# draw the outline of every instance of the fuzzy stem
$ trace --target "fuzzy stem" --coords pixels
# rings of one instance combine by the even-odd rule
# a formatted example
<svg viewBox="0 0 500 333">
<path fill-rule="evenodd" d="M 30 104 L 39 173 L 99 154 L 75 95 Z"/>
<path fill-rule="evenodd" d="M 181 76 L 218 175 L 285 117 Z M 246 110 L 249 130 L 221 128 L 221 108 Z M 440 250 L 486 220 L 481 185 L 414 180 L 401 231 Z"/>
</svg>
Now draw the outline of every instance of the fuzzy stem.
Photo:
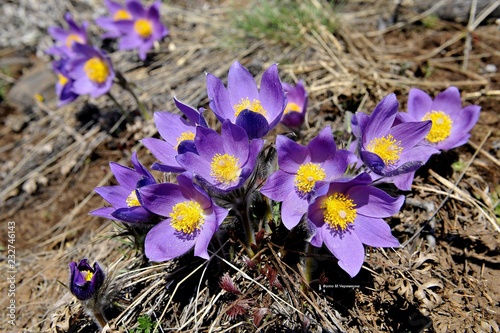
<svg viewBox="0 0 500 333">
<path fill-rule="evenodd" d="M 305 257 L 304 255 L 302 262 L 301 260 L 303 271 L 303 275 L 305 280 L 305 284 L 302 286 L 304 291 L 308 289 L 311 282 L 312 278 L 313 269 L 315 265 L 315 260 L 313 256 L 314 252 L 314 247 L 308 242 L 306 242 L 305 249 Z"/>
<path fill-rule="evenodd" d="M 248 211 L 246 203 L 245 202 L 245 207 L 240 207 L 242 208 L 241 210 L 237 210 L 237 212 L 239 219 L 243 225 L 245 230 L 246 238 L 246 250 L 250 258 L 254 257 L 254 253 L 251 245 L 256 244 L 255 235 L 253 228 L 252 228 L 250 219 L 248 218 L 247 211 Z"/>
<path fill-rule="evenodd" d="M 129 92 L 135 101 L 143 118 L 146 120 L 150 120 L 151 119 L 150 115 L 145 108 L 143 104 L 142 104 L 132 88 L 130 84 L 121 73 L 121 72 L 116 71 L 116 76 L 118 80 L 118 83 L 121 87 Z"/>
<path fill-rule="evenodd" d="M 111 92 L 108 91 L 107 93 L 108 97 L 112 100 L 114 104 L 118 107 L 122 114 L 128 117 L 128 112 L 126 112 L 122 105 L 121 105 L 111 93 Z"/>
<path fill-rule="evenodd" d="M 103 313 L 101 309 L 97 309 L 96 307 L 87 307 L 87 313 L 92 317 L 100 329 L 102 329 L 107 325 L 107 321 L 105 318 Z"/>
</svg>

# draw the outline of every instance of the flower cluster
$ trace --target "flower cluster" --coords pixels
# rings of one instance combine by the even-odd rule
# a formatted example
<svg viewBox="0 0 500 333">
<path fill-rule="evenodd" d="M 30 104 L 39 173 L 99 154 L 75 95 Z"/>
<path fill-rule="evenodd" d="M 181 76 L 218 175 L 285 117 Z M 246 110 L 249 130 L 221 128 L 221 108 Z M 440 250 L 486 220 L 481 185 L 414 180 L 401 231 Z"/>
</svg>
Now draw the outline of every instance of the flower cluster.
<svg viewBox="0 0 500 333">
<path fill-rule="evenodd" d="M 114 81 L 116 74 L 109 56 L 102 49 L 91 45 L 87 35 L 88 25 L 87 21 L 80 25 L 75 22 L 68 12 L 64 17 L 69 28 L 65 29 L 58 27 L 50 27 L 48 31 L 55 41 L 55 45 L 47 50 L 46 53 L 55 57 L 52 67 L 58 78 L 56 85 L 56 93 L 59 99 L 58 106 L 62 106 L 72 102 L 82 95 L 89 95 L 95 99 L 109 92 Z M 157 2 L 146 9 L 138 0 L 128 0 L 124 6 L 109 0 L 105 3 L 113 17 L 100 18 L 95 21 L 99 26 L 108 31 L 101 37 L 106 38 L 120 38 L 119 50 L 138 49 L 140 59 L 145 60 L 147 51 L 151 49 L 154 43 L 162 39 L 168 34 L 168 30 L 160 21 L 159 7 L 161 3 Z"/>
<path fill-rule="evenodd" d="M 176 105 L 184 117 L 161 111 L 155 113 L 154 119 L 162 139 L 146 138 L 141 141 L 158 160 L 151 169 L 177 174 L 176 183 L 157 182 L 139 162 L 135 153 L 131 156 L 134 169 L 112 163 L 111 168 L 120 185 L 97 188 L 96 192 L 113 206 L 97 209 L 91 214 L 134 224 L 158 223 L 150 228 L 145 238 L 145 254 L 151 261 L 158 262 L 173 259 L 194 250 L 193 255 L 209 259 L 209 246 L 228 215 L 237 218 L 244 228 L 247 237 L 246 244 L 249 255 L 255 243 L 256 222 L 252 208 L 256 200 L 281 207 L 278 218 L 289 231 L 301 224 L 310 232 L 305 240 L 315 247 L 325 246 L 338 260 L 339 266 L 351 276 L 358 274 L 364 261 L 364 245 L 375 247 L 398 247 L 399 243 L 384 220 L 398 212 L 404 201 L 404 195 L 391 196 L 375 185 L 382 182 L 392 183 L 401 190 L 409 190 L 416 170 L 427 162 L 430 156 L 465 143 L 469 136 L 468 132 L 478 119 L 479 106 L 462 107 L 458 90 L 453 87 L 438 95 L 434 101 L 421 90 L 411 89 L 408 112 L 398 112 L 399 105 L 394 94 L 390 94 L 378 104 L 370 115 L 358 111 L 352 119 L 354 139 L 348 149 L 337 148 L 330 126 L 326 126 L 306 145 L 301 145 L 285 135 L 276 135 L 275 148 L 264 140 L 272 139 L 280 120 L 286 127 L 299 128 L 304 121 L 308 97 L 302 81 L 295 86 L 280 82 L 277 65 L 272 65 L 263 73 L 259 89 L 253 76 L 238 61 L 230 67 L 227 86 L 217 77 L 208 72 L 206 79 L 210 107 L 221 124 L 220 133 L 206 124 L 203 108 L 198 110 L 175 99 Z M 277 165 L 263 162 L 271 148 L 277 151 Z"/>
</svg>

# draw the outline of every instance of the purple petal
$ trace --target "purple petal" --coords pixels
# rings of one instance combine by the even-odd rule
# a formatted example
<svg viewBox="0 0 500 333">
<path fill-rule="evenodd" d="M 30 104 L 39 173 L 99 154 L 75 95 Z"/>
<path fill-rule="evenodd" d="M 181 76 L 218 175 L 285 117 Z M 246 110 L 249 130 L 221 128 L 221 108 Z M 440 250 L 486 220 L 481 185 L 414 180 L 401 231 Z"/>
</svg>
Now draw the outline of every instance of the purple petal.
<svg viewBox="0 0 500 333">
<path fill-rule="evenodd" d="M 89 215 L 101 217 L 113 220 L 117 220 L 116 218 L 111 215 L 115 210 L 115 208 L 111 207 L 104 207 L 97 209 L 90 212 Z"/>
<path fill-rule="evenodd" d="M 412 122 L 402 123 L 391 128 L 388 134 L 391 134 L 397 140 L 401 141 L 401 146 L 404 150 L 413 148 L 416 144 L 421 142 L 426 136 L 430 130 L 432 126 L 432 121 L 428 121 Z"/>
<path fill-rule="evenodd" d="M 205 259 L 209 259 L 209 256 L 207 250 L 209 244 L 214 234 L 217 230 L 219 226 L 222 221 L 217 221 L 217 216 L 215 214 L 211 215 L 205 216 L 205 221 L 199 234 L 196 239 L 194 251 L 194 255 Z"/>
<path fill-rule="evenodd" d="M 301 199 L 296 193 L 293 189 L 289 189 L 289 195 L 285 199 L 282 204 L 281 211 L 281 217 L 284 225 L 290 230 L 298 224 L 303 216 L 308 210 L 308 204 L 307 200 Z"/>
<path fill-rule="evenodd" d="M 330 126 L 326 126 L 314 139 L 312 139 L 307 146 L 309 148 L 311 155 L 311 162 L 316 163 L 320 163 L 326 160 L 330 156 L 335 154 L 336 150 L 336 146 Z"/>
<path fill-rule="evenodd" d="M 224 144 L 223 140 L 219 134 L 210 128 L 206 128 L 198 126 L 196 129 L 195 144 L 199 154 L 203 159 L 211 161 L 212 159 L 217 153 L 224 154 L 224 149 L 223 151 Z"/>
<path fill-rule="evenodd" d="M 370 218 L 365 216 L 359 215 L 356 219 L 354 225 L 354 230 L 360 241 L 364 244 L 374 247 L 399 247 L 399 241 L 392 235 L 391 230 L 388 224 L 383 220 L 379 218 Z"/>
<path fill-rule="evenodd" d="M 397 114 L 398 107 L 399 103 L 397 101 L 395 94 L 390 94 L 381 100 L 375 108 L 368 121 L 365 127 L 365 131 L 363 134 L 363 145 L 366 146 L 372 139 L 381 137 L 385 136 L 391 127 Z"/>
<path fill-rule="evenodd" d="M 432 98 L 426 93 L 420 89 L 412 88 L 409 93 L 408 100 L 407 110 L 409 115 L 410 114 L 414 121 L 421 121 L 425 114 L 431 111 L 432 103 Z"/>
<path fill-rule="evenodd" d="M 248 139 L 260 138 L 266 135 L 269 131 L 270 127 L 266 118 L 260 114 L 246 109 L 241 111 L 236 119 L 235 124 L 241 127 L 245 130 L 248 135 Z"/>
<path fill-rule="evenodd" d="M 134 17 L 135 18 L 144 18 L 146 15 L 146 11 L 145 9 L 139 1 L 127 1 L 126 4 L 126 6 L 128 10 Z"/>
<path fill-rule="evenodd" d="M 456 133 L 464 134 L 464 132 L 468 132 L 472 129 L 479 119 L 481 107 L 474 105 L 470 105 L 463 108 L 460 112 L 456 112 L 450 115 L 453 122 L 452 130 L 450 136 Z"/>
<path fill-rule="evenodd" d="M 348 231 L 344 232 L 339 236 L 332 234 L 328 226 L 326 225 L 321 228 L 323 240 L 326 246 L 339 261 L 338 264 L 343 269 L 352 277 L 358 274 L 364 261 L 365 252 L 362 243 L 356 234 L 353 232 Z"/>
<path fill-rule="evenodd" d="M 93 190 L 98 194 L 115 208 L 120 207 L 127 207 L 126 199 L 131 193 L 133 189 L 129 190 L 121 186 L 113 185 L 115 186 L 109 186 L 97 187 Z M 135 190 L 135 184 L 134 187 Z"/>
<path fill-rule="evenodd" d="M 200 156 L 189 152 L 184 154 L 176 156 L 177 162 L 186 170 L 188 170 L 203 178 L 207 181 L 211 183 L 213 179 L 211 172 L 211 159 L 209 160 L 205 159 Z"/>
<path fill-rule="evenodd" d="M 241 163 L 247 160 L 249 152 L 249 143 L 247 134 L 243 128 L 232 123 L 227 119 L 222 126 L 221 132 L 221 136 L 224 152 L 235 157 L 239 159 Z"/>
<path fill-rule="evenodd" d="M 432 111 L 442 111 L 447 114 L 452 114 L 453 112 L 457 112 L 462 109 L 462 104 L 459 90 L 454 86 L 448 88 L 444 91 L 438 94 L 435 98 L 432 104 Z"/>
<path fill-rule="evenodd" d="M 404 196 L 392 197 L 383 190 L 370 186 L 356 186 L 348 189 L 349 198 L 353 200 L 356 205 L 356 210 L 358 214 L 371 217 L 381 218 L 390 217 L 399 211 L 404 201 Z"/>
<path fill-rule="evenodd" d="M 131 192 L 135 188 L 137 183 L 141 177 L 135 170 L 128 167 L 126 167 L 114 162 L 110 162 L 110 168 L 115 177 L 120 185 L 126 189 Z"/>
<path fill-rule="evenodd" d="M 286 106 L 286 97 L 279 77 L 277 64 L 271 66 L 263 73 L 261 81 L 259 98 L 263 107 L 267 112 L 266 118 L 268 119 L 270 129 L 274 128 L 281 119 L 284 110 Z"/>
<path fill-rule="evenodd" d="M 111 215 L 117 219 L 125 222 L 132 223 L 143 223 L 147 222 L 151 218 L 151 214 L 146 210 L 142 207 L 138 206 L 137 207 L 123 208 L 116 209 Z"/>
<path fill-rule="evenodd" d="M 228 77 L 228 88 L 229 100 L 232 107 L 240 103 L 242 99 L 248 98 L 250 102 L 259 99 L 259 95 L 256 83 L 253 77 L 249 71 L 245 68 L 236 60 L 231 66 L 229 70 Z"/>
<path fill-rule="evenodd" d="M 179 232 L 170 226 L 169 220 L 164 220 L 152 228 L 148 233 L 145 240 L 145 254 L 148 259 L 154 262 L 160 262 L 173 259 L 187 253 L 194 245 L 196 238 L 192 237 L 179 237 Z"/>
<path fill-rule="evenodd" d="M 210 107 L 220 122 L 224 122 L 225 119 L 229 119 L 230 121 L 234 123 L 236 119 L 235 115 L 235 111 L 229 99 L 228 91 L 220 79 L 209 73 L 206 76 L 207 93 L 210 101 Z"/>
<path fill-rule="evenodd" d="M 300 166 L 310 160 L 309 153 L 309 149 L 297 143 L 283 135 L 278 135 L 276 139 L 276 144 L 278 155 L 278 164 L 280 168 L 284 171 L 290 173 L 295 174 Z"/>
<path fill-rule="evenodd" d="M 280 202 L 284 200 L 290 192 L 294 190 L 294 179 L 295 179 L 294 175 L 285 172 L 281 170 L 277 170 L 267 178 L 265 185 L 261 188 L 260 192 L 272 200 Z"/>
<path fill-rule="evenodd" d="M 142 205 L 150 211 L 161 216 L 168 217 L 172 211 L 172 207 L 178 203 L 187 199 L 182 194 L 179 185 L 170 183 L 162 183 L 160 184 L 155 184 L 142 187 L 137 190 L 138 194 L 138 198 Z"/>
<path fill-rule="evenodd" d="M 151 152 L 159 161 L 168 166 L 176 167 L 180 170 L 184 170 L 179 165 L 175 157 L 177 156 L 177 152 L 171 145 L 164 141 L 159 139 L 153 138 L 145 138 L 141 140 L 141 141 L 146 148 L 151 151 Z"/>
</svg>

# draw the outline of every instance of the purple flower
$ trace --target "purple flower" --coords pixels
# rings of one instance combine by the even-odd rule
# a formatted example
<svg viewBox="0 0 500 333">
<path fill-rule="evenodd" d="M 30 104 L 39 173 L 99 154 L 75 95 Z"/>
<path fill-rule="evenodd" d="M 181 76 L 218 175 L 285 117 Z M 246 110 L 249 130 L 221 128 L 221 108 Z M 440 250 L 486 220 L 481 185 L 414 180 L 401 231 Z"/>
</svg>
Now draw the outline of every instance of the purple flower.
<svg viewBox="0 0 500 333">
<path fill-rule="evenodd" d="M 205 259 L 209 258 L 207 248 L 213 236 L 227 215 L 228 210 L 215 205 L 210 197 L 199 187 L 192 182 L 192 178 L 186 174 L 182 174 L 177 177 L 178 184 L 165 183 L 139 188 L 140 201 L 151 211 L 167 218 L 152 228 L 148 233 L 145 240 L 145 254 L 151 261 L 158 262 L 169 260 L 181 256 L 194 247 L 194 255 Z"/>
<path fill-rule="evenodd" d="M 144 186 L 156 184 L 156 181 L 149 171 L 138 161 L 136 152 L 134 152 L 131 159 L 134 169 L 129 168 L 113 162 L 110 163 L 110 167 L 119 185 L 98 187 L 94 190 L 109 203 L 113 206 L 111 207 L 103 207 L 93 211 L 89 214 L 114 220 L 118 220 L 131 223 L 150 223 L 156 216 L 143 207 L 139 201 L 137 195 L 137 190 Z"/>
<path fill-rule="evenodd" d="M 77 25 L 69 13 L 65 13 L 65 19 L 69 28 L 68 30 L 58 27 L 49 27 L 48 30 L 49 34 L 55 39 L 56 45 L 48 49 L 47 53 L 52 55 L 56 55 L 64 57 L 70 57 L 74 55 L 73 46 L 75 44 L 87 44 L 87 33 L 86 31 L 89 23 L 85 22 L 81 26 Z"/>
<path fill-rule="evenodd" d="M 74 81 L 69 75 L 67 68 L 67 60 L 62 58 L 61 60 L 57 60 L 52 63 L 53 69 L 58 78 L 58 80 L 55 87 L 59 102 L 58 103 L 58 107 L 68 104 L 77 99 L 79 95 L 72 90 Z"/>
<path fill-rule="evenodd" d="M 339 266 L 344 269 L 352 278 L 358 273 L 364 261 L 364 249 L 363 244 L 374 247 L 399 247 L 399 241 L 393 237 L 389 226 L 382 218 L 389 217 L 398 212 L 404 201 L 404 196 L 393 198 L 383 191 L 368 185 L 372 182 L 369 174 L 363 173 L 353 180 L 346 182 L 333 182 L 324 186 L 324 194 L 320 196 L 309 206 L 308 217 L 316 231 L 311 241 L 312 246 L 321 247 L 323 243 L 339 261 Z"/>
<path fill-rule="evenodd" d="M 105 279 L 105 274 L 96 261 L 92 267 L 90 266 L 87 259 L 83 259 L 78 262 L 80 263 L 72 262 L 69 263 L 70 273 L 70 280 L 69 284 L 71 293 L 77 298 L 82 301 L 86 301 L 94 297 L 103 284 Z"/>
<path fill-rule="evenodd" d="M 145 61 L 147 51 L 150 50 L 155 42 L 160 40 L 168 34 L 168 29 L 160 22 L 160 13 L 159 13 L 161 2 L 157 1 L 147 9 L 138 1 L 132 0 L 126 3 L 127 10 L 132 16 L 133 20 L 123 20 L 115 21 L 114 27 L 121 32 L 122 36 L 119 45 L 120 50 L 138 49 L 140 59 Z"/>
<path fill-rule="evenodd" d="M 112 86 L 115 75 L 111 61 L 103 52 L 97 48 L 81 44 L 75 44 L 73 47 L 75 54 L 71 59 L 68 65 L 68 75 L 74 80 L 73 85 L 73 92 L 79 95 L 89 94 L 93 97 L 96 98 L 108 92 Z"/>
<path fill-rule="evenodd" d="M 281 209 L 281 217 L 285 226 L 290 229 L 296 226 L 307 211 L 310 201 L 316 194 L 316 190 L 320 184 L 343 178 L 348 165 L 355 163 L 357 159 L 353 153 L 343 150 L 337 150 L 329 125 L 318 134 L 307 146 L 303 146 L 282 135 L 277 136 L 276 141 L 279 169 L 270 176 L 260 192 L 275 201 L 283 202 Z"/>
<path fill-rule="evenodd" d="M 395 119 L 397 115 L 398 103 L 394 94 L 390 94 L 381 101 L 370 116 L 359 112 L 355 114 L 352 121 L 353 131 L 358 139 L 356 144 L 362 161 L 377 175 L 385 177 L 392 177 L 407 173 L 413 172 L 425 163 L 432 154 L 437 152 L 430 147 L 423 147 L 418 145 L 428 133 L 431 127 L 431 121 L 406 122 L 394 125 Z"/>
<path fill-rule="evenodd" d="M 281 122 L 285 125 L 289 127 L 296 128 L 300 127 L 304 122 L 307 108 L 308 100 L 308 95 L 301 79 L 295 87 L 287 83 L 282 83 L 283 88 L 285 92 L 287 100 L 287 104 L 282 117 Z"/>
<path fill-rule="evenodd" d="M 209 185 L 223 191 L 229 191 L 240 187 L 252 173 L 256 163 L 256 159 L 264 143 L 262 139 L 254 139 L 249 142 L 247 133 L 242 128 L 227 121 L 222 124 L 221 135 L 209 128 L 197 127 L 194 141 L 197 153 L 187 152 L 177 156 L 178 163 L 185 169 L 194 173 L 197 177 L 201 177 Z"/>
<path fill-rule="evenodd" d="M 181 172 L 186 171 L 179 164 L 176 159 L 177 154 L 189 151 L 196 152 L 194 145 L 194 141 L 197 125 L 208 127 L 202 113 L 203 109 L 197 110 L 192 107 L 185 104 L 174 98 L 174 101 L 177 107 L 187 118 L 187 120 L 180 116 L 172 114 L 168 112 L 155 112 L 154 115 L 155 124 L 163 140 L 152 138 L 146 138 L 141 141 L 161 163 L 154 163 L 151 169 L 167 172 Z"/>
<path fill-rule="evenodd" d="M 122 32 L 120 30 L 116 25 L 116 21 L 128 21 L 133 19 L 132 15 L 125 5 L 124 6 L 116 2 L 109 0 L 104 0 L 105 4 L 109 11 L 111 15 L 110 17 L 102 17 L 95 20 L 95 24 L 108 31 L 100 37 L 104 39 L 107 38 L 117 38 L 122 36 Z M 127 4 L 132 1 L 128 0 Z"/>
<path fill-rule="evenodd" d="M 250 139 L 261 138 L 277 125 L 281 118 L 286 105 L 286 98 L 280 81 L 276 63 L 264 72 L 261 82 L 260 92 L 253 77 L 240 63 L 235 61 L 229 69 L 227 90 L 220 79 L 209 73 L 207 75 L 207 91 L 210 102 L 210 106 L 219 120 L 223 122 L 228 118 L 230 122 L 242 127 L 247 133 Z"/>
<path fill-rule="evenodd" d="M 434 147 L 440 150 L 447 150 L 466 144 L 470 136 L 470 131 L 478 120 L 481 107 L 474 105 L 470 105 L 462 108 L 462 104 L 459 90 L 455 87 L 450 87 L 438 94 L 434 100 L 426 93 L 418 89 L 411 89 L 409 94 L 408 105 L 408 112 L 399 114 L 404 121 L 424 121 L 429 120 L 432 122 L 432 126 L 425 138 L 425 142 Z"/>
</svg>

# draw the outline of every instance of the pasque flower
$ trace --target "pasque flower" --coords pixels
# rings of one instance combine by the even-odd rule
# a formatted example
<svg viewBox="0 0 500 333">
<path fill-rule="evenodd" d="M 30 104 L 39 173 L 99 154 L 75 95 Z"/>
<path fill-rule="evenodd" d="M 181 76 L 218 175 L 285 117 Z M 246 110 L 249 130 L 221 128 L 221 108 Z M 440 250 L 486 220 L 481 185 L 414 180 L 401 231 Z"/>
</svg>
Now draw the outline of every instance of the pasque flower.
<svg viewBox="0 0 500 333">
<path fill-rule="evenodd" d="M 263 139 L 254 139 L 249 141 L 247 133 L 239 126 L 233 124 L 227 119 L 222 126 L 221 135 L 209 128 L 197 126 L 194 142 L 197 153 L 191 152 L 187 152 L 177 156 L 178 163 L 186 170 L 193 172 L 196 176 L 201 178 L 210 186 L 222 191 L 229 191 L 238 188 L 243 185 L 253 171 L 255 166 L 257 157 L 264 144 Z"/>
<path fill-rule="evenodd" d="M 321 131 L 318 136 L 311 140 L 307 146 L 303 146 L 282 135 L 278 136 L 276 140 L 279 170 L 270 175 L 266 183 L 261 190 L 262 194 L 276 201 L 282 202 L 281 217 L 285 226 L 290 229 L 296 226 L 307 211 L 310 201 L 316 194 L 317 187 L 321 184 L 343 178 L 348 165 L 354 163 L 358 160 L 353 153 L 345 150 L 337 150 L 331 130 L 329 126 Z"/>
<path fill-rule="evenodd" d="M 386 177 L 392 177 L 415 171 L 427 161 L 430 155 L 437 151 L 431 148 L 418 145 L 429 132 L 431 125 L 430 121 L 407 122 L 394 125 L 398 109 L 398 103 L 394 94 L 390 94 L 381 101 L 370 116 L 360 112 L 356 113 L 352 120 L 353 132 L 358 139 L 355 144 L 362 160 L 376 175 Z"/>
<path fill-rule="evenodd" d="M 227 215 L 228 210 L 215 205 L 206 192 L 192 182 L 192 178 L 187 172 L 176 177 L 179 184 L 165 183 L 139 188 L 139 197 L 144 206 L 156 214 L 166 217 L 166 219 L 154 226 L 148 233 L 145 240 L 145 254 L 151 261 L 158 262 L 169 260 L 181 256 L 194 247 L 194 255 L 205 259 L 209 258 L 207 248 L 213 236 Z"/>
<path fill-rule="evenodd" d="M 69 263 L 70 273 L 70 282 L 69 284 L 71 293 L 77 298 L 82 301 L 88 300 L 94 297 L 103 284 L 105 279 L 105 274 L 97 262 L 95 262 L 93 266 L 90 266 L 87 259 L 83 259 L 78 262 L 80 263 L 72 262 Z"/>
<path fill-rule="evenodd" d="M 405 121 L 424 121 L 429 120 L 432 122 L 432 126 L 425 138 L 426 143 L 440 150 L 447 150 L 466 144 L 470 136 L 470 131 L 477 121 L 479 117 L 480 107 L 476 105 L 462 106 L 459 90 L 455 87 L 450 87 L 438 94 L 434 100 L 426 93 L 418 89 L 411 89 L 409 94 L 408 103 L 408 110 L 398 115 Z"/>
<path fill-rule="evenodd" d="M 242 127 L 247 133 L 250 139 L 263 137 L 273 128 L 277 125 L 281 118 L 286 105 L 286 98 L 280 81 L 276 64 L 273 65 L 264 72 L 262 77 L 260 89 L 258 89 L 255 81 L 249 71 L 236 61 L 232 65 L 229 70 L 227 89 L 221 80 L 208 72 L 206 79 L 207 81 L 207 90 L 211 108 L 219 120 L 223 122 L 227 119 L 232 123 Z"/>
<path fill-rule="evenodd" d="M 287 100 L 287 104 L 282 117 L 281 122 L 285 125 L 289 127 L 296 128 L 300 127 L 304 123 L 308 102 L 308 95 L 304 87 L 303 81 L 301 80 L 294 86 L 290 84 L 286 83 L 282 83 L 283 88 L 285 92 Z"/>
<path fill-rule="evenodd" d="M 187 119 L 177 115 L 164 111 L 154 112 L 154 119 L 156 127 L 163 140 L 152 138 L 146 138 L 141 141 L 161 163 L 153 163 L 152 169 L 167 172 L 182 172 L 186 170 L 178 164 L 176 158 L 177 154 L 189 151 L 196 152 L 194 145 L 194 141 L 197 125 L 205 127 L 208 127 L 202 113 L 203 109 L 198 110 L 174 98 L 174 101 L 178 109 L 185 115 Z"/>
<path fill-rule="evenodd" d="M 132 15 L 126 6 L 122 5 L 119 3 L 109 0 L 103 0 L 111 15 L 110 17 L 102 17 L 95 20 L 96 24 L 107 31 L 100 37 L 105 38 L 117 38 L 123 35 L 122 33 L 115 23 L 122 20 L 129 21 L 133 19 Z M 127 0 L 127 3 L 132 1 L 131 0 Z"/>
<path fill-rule="evenodd" d="M 114 22 L 114 26 L 121 34 L 121 38 L 119 44 L 119 48 L 123 50 L 138 49 L 140 59 L 145 61 L 146 57 L 147 51 L 150 50 L 155 42 L 160 40 L 166 36 L 169 31 L 160 21 L 160 10 L 161 2 L 157 1 L 148 8 L 146 8 L 138 1 L 134 0 L 126 1 L 126 10 L 132 16 L 132 20 L 117 20 Z"/>
<path fill-rule="evenodd" d="M 89 214 L 115 220 L 132 223 L 147 223 L 152 221 L 156 216 L 142 206 L 137 197 L 137 191 L 140 187 L 156 184 L 156 181 L 149 171 L 138 161 L 136 152 L 134 152 L 131 159 L 134 169 L 112 162 L 110 163 L 110 167 L 119 185 L 98 187 L 94 190 L 109 203 L 113 206 L 109 207 L 103 207 L 93 211 Z"/>
<path fill-rule="evenodd" d="M 115 75 L 111 61 L 108 56 L 104 54 L 104 52 L 97 48 L 81 44 L 76 44 L 72 46 L 75 54 L 70 60 L 68 64 L 68 76 L 74 80 L 72 91 L 79 95 L 89 94 L 93 97 L 96 98 L 108 92 L 111 88 Z"/>
<path fill-rule="evenodd" d="M 64 18 L 68 25 L 68 30 L 58 27 L 49 27 L 48 30 L 49 33 L 55 40 L 56 45 L 50 48 L 46 51 L 48 54 L 60 56 L 64 58 L 70 57 L 74 55 L 73 44 L 87 44 L 87 32 L 88 23 L 84 22 L 80 27 L 72 18 L 70 13 L 66 13 Z"/>
<path fill-rule="evenodd" d="M 364 261 L 364 249 L 363 244 L 374 247 L 399 247 L 399 242 L 391 233 L 390 226 L 382 219 L 388 217 L 398 212 L 404 201 L 404 196 L 392 197 L 382 190 L 369 185 L 371 181 L 371 177 L 367 173 L 363 173 L 348 182 L 334 182 L 324 185 L 319 191 L 324 192 L 308 208 L 308 218 L 315 232 L 310 242 L 313 246 L 320 247 L 324 244 L 339 261 L 339 266 L 353 277 L 359 272 Z"/>
<path fill-rule="evenodd" d="M 77 99 L 79 95 L 73 91 L 73 85 L 74 81 L 69 75 L 67 68 L 68 60 L 66 59 L 61 59 L 53 62 L 52 65 L 54 71 L 58 78 L 55 87 L 56 93 L 58 97 L 58 106 L 62 106 L 72 102 Z"/>
</svg>

